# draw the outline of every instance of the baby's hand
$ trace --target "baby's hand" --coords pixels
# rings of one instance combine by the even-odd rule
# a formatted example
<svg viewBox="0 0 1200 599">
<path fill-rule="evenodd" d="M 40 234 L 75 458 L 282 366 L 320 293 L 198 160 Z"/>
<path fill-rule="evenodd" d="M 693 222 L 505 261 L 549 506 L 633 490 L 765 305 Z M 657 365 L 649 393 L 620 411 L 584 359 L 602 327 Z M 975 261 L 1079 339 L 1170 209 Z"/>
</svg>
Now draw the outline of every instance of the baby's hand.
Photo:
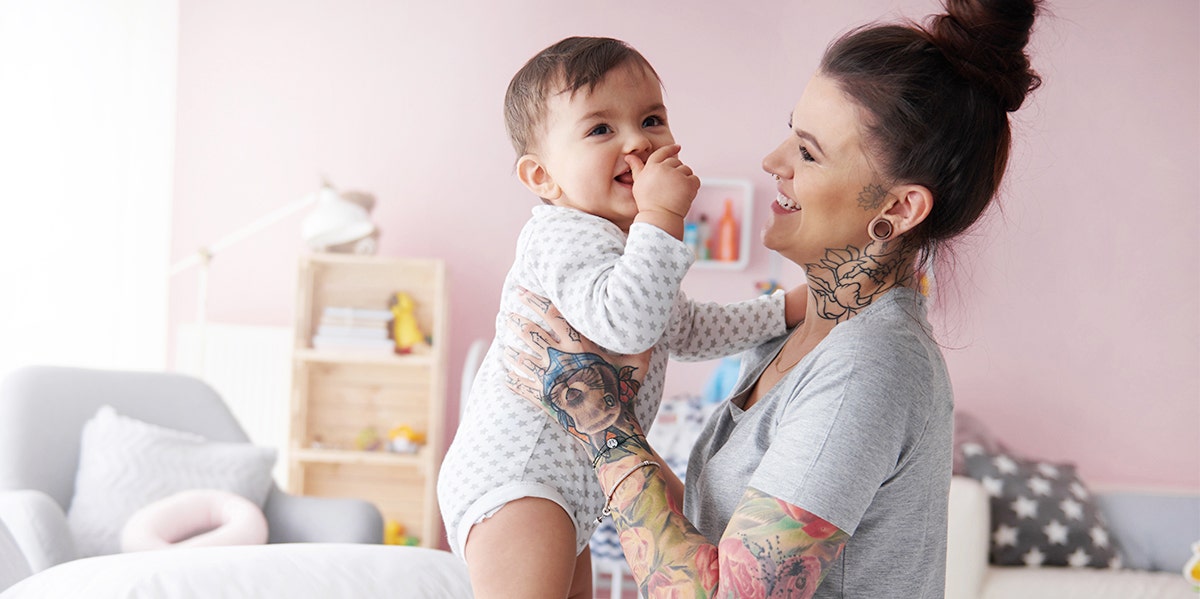
<svg viewBox="0 0 1200 599">
<path fill-rule="evenodd" d="M 677 157 L 681 147 L 677 143 L 657 149 L 649 156 L 644 164 L 635 156 L 626 156 L 625 160 L 631 168 L 634 181 L 633 194 L 640 213 L 664 212 L 681 219 L 687 214 L 700 186 L 700 179 Z"/>
</svg>

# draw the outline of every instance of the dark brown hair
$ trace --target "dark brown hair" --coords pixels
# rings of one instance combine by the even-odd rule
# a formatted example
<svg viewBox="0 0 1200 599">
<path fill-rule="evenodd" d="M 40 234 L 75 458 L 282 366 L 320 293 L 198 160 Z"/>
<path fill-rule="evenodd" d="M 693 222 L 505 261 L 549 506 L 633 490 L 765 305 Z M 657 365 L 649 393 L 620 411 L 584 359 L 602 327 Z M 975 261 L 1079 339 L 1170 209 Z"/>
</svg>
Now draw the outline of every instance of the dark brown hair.
<svg viewBox="0 0 1200 599">
<path fill-rule="evenodd" d="M 628 64 L 639 65 L 658 80 L 657 73 L 640 53 L 623 41 L 601 37 L 568 37 L 544 49 L 529 60 L 513 77 L 506 92 L 504 107 L 506 129 L 518 157 L 528 153 L 534 142 L 537 129 L 543 125 L 547 97 L 561 93 L 573 93 L 586 87 L 590 93 L 612 69 Z"/>
<path fill-rule="evenodd" d="M 927 25 L 872 25 L 854 30 L 834 42 L 826 51 L 819 70 L 832 79 L 868 113 L 865 139 L 881 175 L 896 183 L 914 183 L 928 187 L 934 198 L 931 214 L 909 234 L 928 253 L 940 242 L 951 239 L 973 225 L 994 197 L 1005 172 L 1011 140 L 1008 113 L 1017 110 L 1042 80 L 1032 69 L 1025 51 L 1040 0 L 946 0 L 946 13 L 932 17 Z"/>
</svg>

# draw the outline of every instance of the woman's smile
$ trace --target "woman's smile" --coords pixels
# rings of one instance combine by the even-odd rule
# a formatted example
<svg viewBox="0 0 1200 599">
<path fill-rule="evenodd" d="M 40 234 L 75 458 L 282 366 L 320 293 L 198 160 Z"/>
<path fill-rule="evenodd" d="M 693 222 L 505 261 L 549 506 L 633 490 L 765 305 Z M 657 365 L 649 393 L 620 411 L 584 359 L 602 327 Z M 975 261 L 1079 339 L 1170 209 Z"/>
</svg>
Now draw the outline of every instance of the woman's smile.
<svg viewBox="0 0 1200 599">
<path fill-rule="evenodd" d="M 778 214 L 785 214 L 799 211 L 800 207 L 799 204 L 782 193 L 778 193 L 775 201 L 772 205 L 772 210 Z"/>
</svg>

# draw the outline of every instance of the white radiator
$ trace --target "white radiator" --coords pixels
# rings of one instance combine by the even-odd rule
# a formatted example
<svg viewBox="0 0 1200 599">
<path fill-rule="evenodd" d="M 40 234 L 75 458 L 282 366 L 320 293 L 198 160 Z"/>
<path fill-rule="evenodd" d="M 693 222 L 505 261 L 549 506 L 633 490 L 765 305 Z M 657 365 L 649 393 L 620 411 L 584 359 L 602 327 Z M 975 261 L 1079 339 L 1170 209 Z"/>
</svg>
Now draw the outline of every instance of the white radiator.
<svg viewBox="0 0 1200 599">
<path fill-rule="evenodd" d="M 291 385 L 292 347 L 293 332 L 290 328 L 218 324 L 209 322 L 202 328 L 194 324 L 181 324 L 177 340 L 175 370 L 205 380 L 220 394 L 254 444 L 276 448 L 279 453 L 273 475 L 282 488 L 286 488 L 288 433 Z"/>
</svg>

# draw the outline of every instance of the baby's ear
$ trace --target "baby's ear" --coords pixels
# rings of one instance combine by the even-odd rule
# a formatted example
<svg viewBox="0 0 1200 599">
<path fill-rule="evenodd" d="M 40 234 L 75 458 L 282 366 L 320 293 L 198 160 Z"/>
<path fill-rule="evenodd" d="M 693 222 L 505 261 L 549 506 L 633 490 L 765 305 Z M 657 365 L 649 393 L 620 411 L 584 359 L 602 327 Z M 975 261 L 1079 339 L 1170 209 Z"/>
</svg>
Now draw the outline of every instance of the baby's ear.
<svg viewBox="0 0 1200 599">
<path fill-rule="evenodd" d="M 550 201 L 557 200 L 562 194 L 561 188 L 556 184 L 548 171 L 541 163 L 537 156 L 532 154 L 525 154 L 518 159 L 516 169 L 519 180 L 532 192 L 541 198 Z"/>
</svg>

